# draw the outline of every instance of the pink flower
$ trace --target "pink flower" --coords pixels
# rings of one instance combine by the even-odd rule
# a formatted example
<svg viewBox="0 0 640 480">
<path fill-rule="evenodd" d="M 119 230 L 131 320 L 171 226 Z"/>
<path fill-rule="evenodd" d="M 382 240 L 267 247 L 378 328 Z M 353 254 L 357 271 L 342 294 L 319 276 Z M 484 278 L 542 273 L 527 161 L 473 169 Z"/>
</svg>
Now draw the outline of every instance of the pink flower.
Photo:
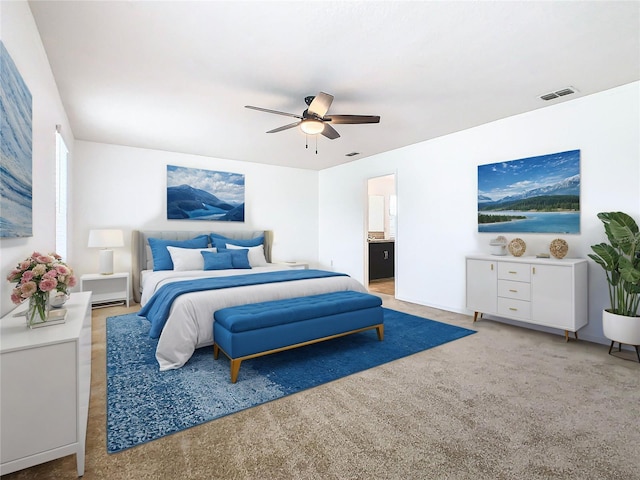
<svg viewBox="0 0 640 480">
<path fill-rule="evenodd" d="M 21 282 L 24 283 L 26 283 L 32 280 L 34 276 L 34 275 L 33 271 L 29 270 L 23 273 Z"/>
<path fill-rule="evenodd" d="M 26 283 L 21 285 L 20 288 L 21 294 L 23 298 L 28 298 L 34 294 L 37 290 L 37 286 L 35 282 L 28 282 Z"/>
<path fill-rule="evenodd" d="M 55 259 L 51 256 L 47 255 L 39 255 L 36 259 L 37 262 L 44 264 L 48 264 L 53 262 L 54 260 Z"/>
<path fill-rule="evenodd" d="M 47 255 L 34 251 L 30 257 L 20 262 L 16 268 L 12 270 L 6 278 L 10 282 L 18 284 L 11 293 L 11 300 L 15 303 L 19 303 L 37 294 L 41 295 L 54 290 L 61 291 L 66 291 L 71 287 L 75 286 L 77 282 L 72 269 L 62 261 L 62 257 L 54 252 Z"/>
<path fill-rule="evenodd" d="M 58 275 L 65 276 L 70 274 L 71 273 L 71 269 L 70 269 L 65 265 L 60 264 L 55 267 L 58 274 Z"/>
<path fill-rule="evenodd" d="M 10 282 L 17 281 L 21 272 L 21 271 L 17 269 L 13 269 L 7 277 L 7 280 Z"/>
<path fill-rule="evenodd" d="M 18 288 L 14 288 L 11 294 L 11 301 L 15 304 L 20 304 L 23 300 L 23 296 L 22 298 L 21 290 Z"/>
<path fill-rule="evenodd" d="M 56 279 L 54 278 L 45 278 L 40 282 L 39 287 L 39 289 L 44 292 L 48 292 L 55 289 L 56 288 L 58 283 Z"/>
</svg>

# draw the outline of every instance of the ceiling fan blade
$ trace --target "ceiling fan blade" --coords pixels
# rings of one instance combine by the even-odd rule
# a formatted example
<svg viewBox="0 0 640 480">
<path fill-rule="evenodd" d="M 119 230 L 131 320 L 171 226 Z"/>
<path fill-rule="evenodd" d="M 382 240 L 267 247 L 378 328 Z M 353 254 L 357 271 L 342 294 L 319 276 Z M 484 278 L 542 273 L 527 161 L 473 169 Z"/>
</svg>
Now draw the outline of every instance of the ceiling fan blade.
<svg viewBox="0 0 640 480">
<path fill-rule="evenodd" d="M 308 108 L 308 113 L 315 115 L 319 117 L 324 117 L 331 105 L 334 98 L 332 95 L 322 92 L 320 92 L 313 100 L 310 104 Z"/>
<path fill-rule="evenodd" d="M 299 115 L 285 112 L 282 112 L 274 110 L 258 107 L 246 105 L 245 108 L 251 109 L 264 112 L 270 113 L 292 117 L 302 119 L 303 117 Z"/>
<path fill-rule="evenodd" d="M 330 139 L 336 139 L 340 137 L 340 134 L 332 127 L 328 124 L 326 123 L 325 122 L 323 131 L 320 133 L 324 136 Z"/>
<path fill-rule="evenodd" d="M 266 132 L 267 133 L 275 133 L 298 126 L 301 122 L 295 122 L 290 124 L 276 128 Z"/>
<path fill-rule="evenodd" d="M 380 122 L 380 116 L 364 115 L 331 115 L 322 119 L 333 124 L 357 124 L 376 123 Z"/>
</svg>

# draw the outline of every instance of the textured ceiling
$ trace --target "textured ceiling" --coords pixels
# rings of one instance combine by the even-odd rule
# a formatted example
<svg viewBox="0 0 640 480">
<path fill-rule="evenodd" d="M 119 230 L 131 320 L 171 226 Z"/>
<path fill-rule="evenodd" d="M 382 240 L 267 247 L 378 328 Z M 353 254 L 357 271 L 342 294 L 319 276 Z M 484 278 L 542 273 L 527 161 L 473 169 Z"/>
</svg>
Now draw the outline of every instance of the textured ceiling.
<svg viewBox="0 0 640 480">
<path fill-rule="evenodd" d="M 247 1 L 29 1 L 76 139 L 318 170 L 640 80 L 640 2 L 557 1 L 493 2 L 309 1 L 299 2 Z M 381 115 L 380 124 L 334 126 L 342 136 L 334 141 L 321 137 L 309 137 L 309 149 L 305 149 L 306 136 L 296 128 L 269 135 L 264 132 L 292 122 L 293 118 L 245 109 L 247 104 L 300 115 L 305 108 L 304 97 L 321 91 L 336 96 L 328 114 Z M 569 86 L 577 88 L 579 92 L 546 103 L 538 96 Z M 355 151 L 361 155 L 344 156 Z"/>
</svg>

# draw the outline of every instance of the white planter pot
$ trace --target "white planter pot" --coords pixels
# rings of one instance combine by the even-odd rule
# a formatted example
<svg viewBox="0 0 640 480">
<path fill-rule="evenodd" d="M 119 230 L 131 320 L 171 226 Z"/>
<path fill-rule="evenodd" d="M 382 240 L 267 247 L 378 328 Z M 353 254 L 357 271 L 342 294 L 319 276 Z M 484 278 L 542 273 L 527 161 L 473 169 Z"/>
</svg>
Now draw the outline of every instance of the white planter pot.
<svg viewBox="0 0 640 480">
<path fill-rule="evenodd" d="M 638 362 L 640 362 L 640 317 L 631 317 L 614 314 L 604 310 L 602 319 L 603 321 L 603 331 L 605 336 L 612 341 L 609 350 L 609 354 L 611 354 L 615 342 L 619 342 L 619 350 L 621 349 L 621 345 L 625 344 L 634 346 Z"/>
<path fill-rule="evenodd" d="M 631 317 L 614 314 L 604 310 L 602 319 L 603 321 L 603 332 L 606 337 L 612 341 L 635 346 L 640 345 L 640 317 Z"/>
</svg>

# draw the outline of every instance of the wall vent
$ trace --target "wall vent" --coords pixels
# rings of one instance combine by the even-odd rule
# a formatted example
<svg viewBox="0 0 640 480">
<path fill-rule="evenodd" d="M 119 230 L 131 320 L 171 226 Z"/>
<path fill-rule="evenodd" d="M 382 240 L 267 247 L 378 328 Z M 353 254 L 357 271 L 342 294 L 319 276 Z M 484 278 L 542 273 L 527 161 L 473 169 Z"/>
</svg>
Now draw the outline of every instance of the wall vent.
<svg viewBox="0 0 640 480">
<path fill-rule="evenodd" d="M 547 93 L 540 96 L 541 99 L 547 101 L 564 96 L 578 92 L 576 91 L 578 90 L 573 87 L 565 87 L 565 88 L 558 90 L 554 92 Z"/>
</svg>

